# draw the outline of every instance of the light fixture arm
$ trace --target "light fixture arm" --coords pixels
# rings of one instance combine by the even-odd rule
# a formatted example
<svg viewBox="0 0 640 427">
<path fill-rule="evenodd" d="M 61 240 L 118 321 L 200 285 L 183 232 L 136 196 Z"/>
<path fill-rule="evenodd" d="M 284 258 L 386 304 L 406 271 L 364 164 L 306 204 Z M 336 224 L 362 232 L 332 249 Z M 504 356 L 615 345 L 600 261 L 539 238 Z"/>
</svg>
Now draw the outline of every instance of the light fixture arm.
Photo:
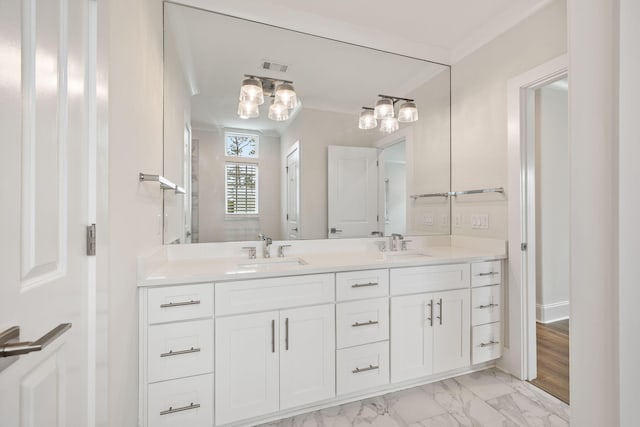
<svg viewBox="0 0 640 427">
<path fill-rule="evenodd" d="M 394 106 L 398 101 L 413 102 L 416 100 L 402 97 L 390 96 L 388 95 L 378 94 L 379 97 L 389 99 L 393 102 Z"/>
</svg>

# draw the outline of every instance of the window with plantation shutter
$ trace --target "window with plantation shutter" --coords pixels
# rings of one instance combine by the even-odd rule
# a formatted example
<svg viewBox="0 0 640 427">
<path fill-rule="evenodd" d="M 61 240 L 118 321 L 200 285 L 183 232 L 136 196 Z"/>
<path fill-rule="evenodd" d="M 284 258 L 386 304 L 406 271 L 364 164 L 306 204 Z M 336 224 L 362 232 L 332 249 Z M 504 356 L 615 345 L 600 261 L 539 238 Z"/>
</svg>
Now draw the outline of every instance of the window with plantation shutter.
<svg viewBox="0 0 640 427">
<path fill-rule="evenodd" d="M 253 163 L 225 163 L 226 208 L 226 214 L 233 215 L 237 214 L 248 215 L 258 215 L 258 165 Z"/>
</svg>

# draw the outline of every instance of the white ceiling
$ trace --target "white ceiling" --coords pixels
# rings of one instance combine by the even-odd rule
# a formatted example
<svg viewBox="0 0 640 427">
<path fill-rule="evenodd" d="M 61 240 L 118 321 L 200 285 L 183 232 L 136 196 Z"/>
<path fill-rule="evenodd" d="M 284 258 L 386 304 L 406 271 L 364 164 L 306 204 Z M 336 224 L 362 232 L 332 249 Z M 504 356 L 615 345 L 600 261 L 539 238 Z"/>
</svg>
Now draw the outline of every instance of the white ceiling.
<svg viewBox="0 0 640 427">
<path fill-rule="evenodd" d="M 279 26 L 399 53 L 406 54 L 443 63 L 452 64 L 505 31 L 553 0 L 348 0 L 303 1 L 299 0 L 241 0 L 212 2 L 208 0 L 176 0 L 182 3 Z"/>
</svg>

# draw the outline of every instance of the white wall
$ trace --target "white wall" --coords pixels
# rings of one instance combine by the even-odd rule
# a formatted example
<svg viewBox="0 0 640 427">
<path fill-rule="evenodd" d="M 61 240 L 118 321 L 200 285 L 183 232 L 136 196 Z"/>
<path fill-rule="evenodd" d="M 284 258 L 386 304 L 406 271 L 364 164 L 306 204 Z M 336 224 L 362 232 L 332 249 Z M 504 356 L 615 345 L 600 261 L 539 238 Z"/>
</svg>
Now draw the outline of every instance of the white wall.
<svg viewBox="0 0 640 427">
<path fill-rule="evenodd" d="M 566 17 L 566 4 L 564 0 L 555 0 L 547 6 L 452 66 L 452 191 L 458 191 L 482 188 L 507 187 L 507 81 L 547 61 L 567 52 Z M 507 239 L 507 197 L 497 194 L 460 196 L 453 201 L 452 208 L 454 223 L 457 214 L 461 216 L 462 227 L 452 226 L 452 234 Z M 489 214 L 489 229 L 471 229 L 470 216 L 476 213 Z"/>
<path fill-rule="evenodd" d="M 225 157 L 224 130 L 207 130 L 193 129 L 193 137 L 199 141 L 198 183 L 199 187 L 199 242 L 239 241 L 248 240 L 257 240 L 259 232 L 274 238 L 280 238 L 280 204 L 281 200 L 280 187 L 280 138 L 273 136 L 259 135 L 258 179 L 259 215 L 253 218 L 241 217 L 233 218 L 225 216 L 225 174 L 224 165 L 227 160 L 234 161 Z M 241 132 L 241 129 L 233 129 Z"/>
<path fill-rule="evenodd" d="M 536 255 L 537 321 L 547 322 L 567 317 L 569 313 L 569 283 L 570 247 L 569 243 L 570 215 L 569 158 L 568 135 L 568 90 L 556 86 L 552 83 L 536 91 L 535 106 L 536 196 Z"/>
<path fill-rule="evenodd" d="M 108 187 L 109 222 L 104 229 L 108 234 L 108 254 L 98 254 L 98 258 L 108 257 L 109 266 L 104 273 L 109 275 L 108 296 L 109 315 L 108 320 L 108 407 L 109 427 L 134 427 L 138 425 L 138 304 L 136 282 L 137 257 L 157 248 L 162 244 L 161 227 L 161 192 L 158 183 L 138 183 L 138 172 L 161 173 L 163 165 L 162 152 L 163 115 L 162 4 L 159 0 L 143 0 L 132 2 L 125 0 L 110 0 L 108 4 L 109 18 L 109 154 Z M 104 228 L 98 223 L 98 234 Z"/>
<path fill-rule="evenodd" d="M 640 287 L 637 282 L 640 275 L 640 264 L 637 259 L 640 252 L 640 199 L 638 189 L 640 181 L 640 169 L 637 164 L 640 157 L 640 82 L 638 78 L 640 74 L 640 57 L 638 48 L 640 12 L 640 3 L 636 0 L 619 0 L 620 15 L 619 70 L 619 159 L 618 163 L 619 197 L 618 221 L 619 231 L 619 239 L 618 244 L 619 260 L 618 322 L 619 326 L 619 396 L 620 426 L 631 427 L 638 423 L 638 384 L 640 384 L 640 341 L 637 336 L 640 329 L 640 311 L 637 306 L 640 299 Z M 601 287 L 607 286 L 601 283 Z"/>
</svg>

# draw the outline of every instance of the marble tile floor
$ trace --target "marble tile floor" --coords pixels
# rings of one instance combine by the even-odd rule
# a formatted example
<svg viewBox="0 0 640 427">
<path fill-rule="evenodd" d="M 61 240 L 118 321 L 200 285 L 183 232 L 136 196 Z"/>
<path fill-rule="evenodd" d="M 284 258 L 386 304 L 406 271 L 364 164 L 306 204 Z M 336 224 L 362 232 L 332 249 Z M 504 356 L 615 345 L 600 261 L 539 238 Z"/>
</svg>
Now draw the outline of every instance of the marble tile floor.
<svg viewBox="0 0 640 427">
<path fill-rule="evenodd" d="M 569 426 L 569 406 L 550 395 L 530 384 L 519 380 L 497 369 L 489 369 L 483 371 L 462 376 L 381 396 L 299 415 L 294 417 L 263 425 L 260 427 L 341 427 L 360 426 L 393 427 L 554 427 Z"/>
</svg>

